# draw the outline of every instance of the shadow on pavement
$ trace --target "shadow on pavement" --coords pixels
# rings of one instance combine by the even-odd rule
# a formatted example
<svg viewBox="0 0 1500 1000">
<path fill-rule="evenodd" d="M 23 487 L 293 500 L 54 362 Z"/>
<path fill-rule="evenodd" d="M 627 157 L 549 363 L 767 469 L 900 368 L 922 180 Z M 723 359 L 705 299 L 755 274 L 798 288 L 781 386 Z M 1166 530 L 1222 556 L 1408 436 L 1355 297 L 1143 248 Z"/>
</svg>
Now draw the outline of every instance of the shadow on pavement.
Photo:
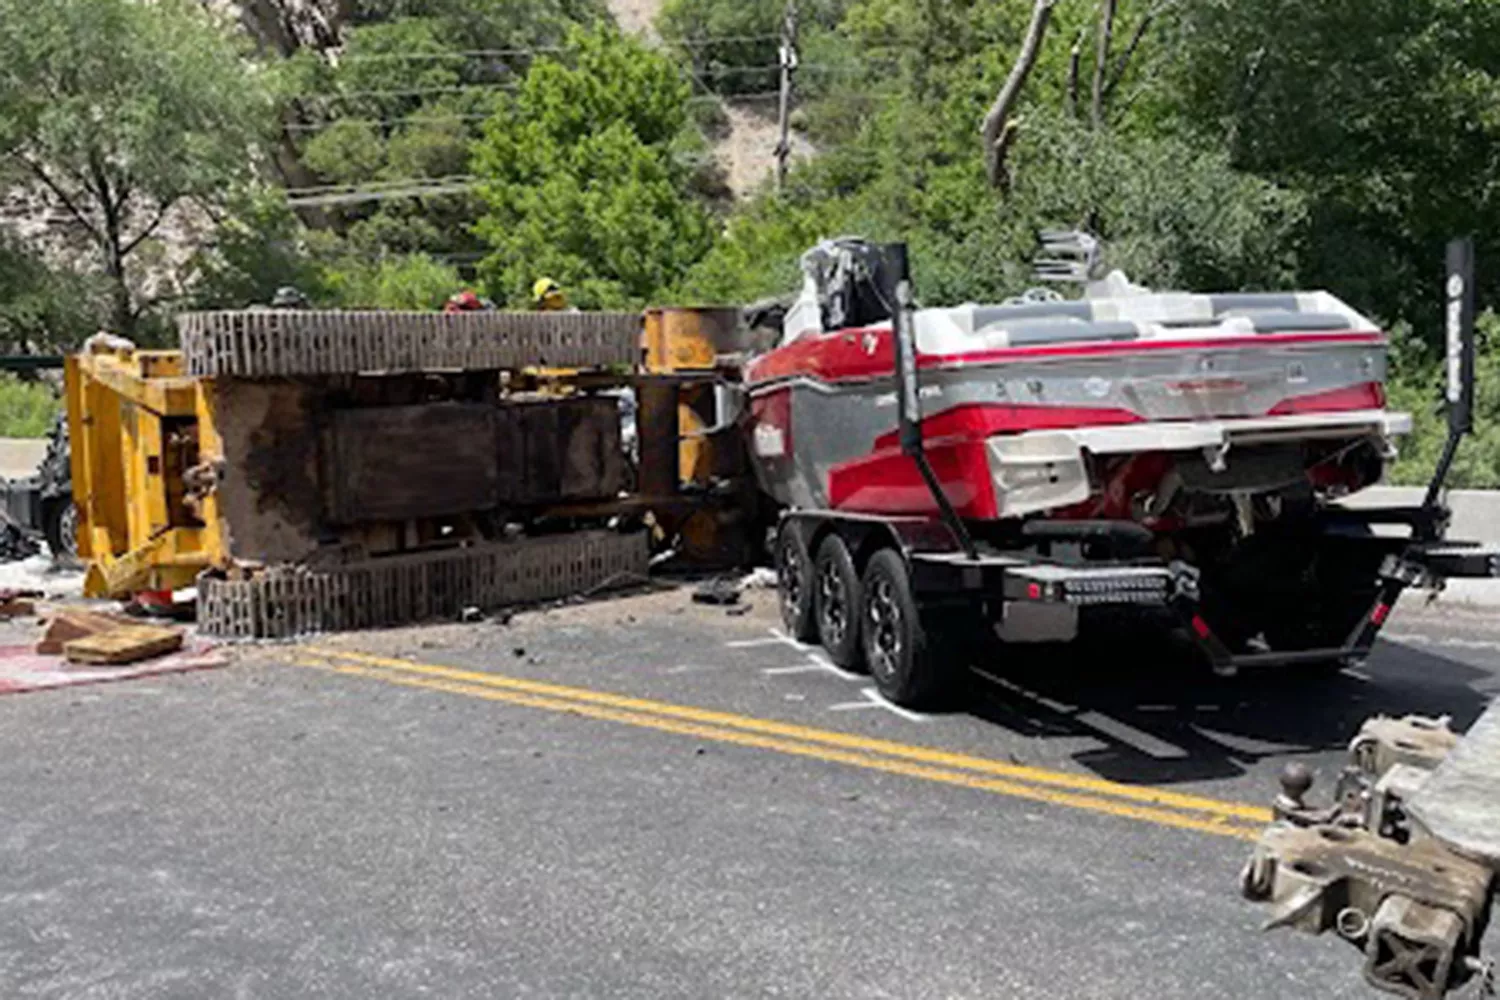
<svg viewBox="0 0 1500 1000">
<path fill-rule="evenodd" d="M 1396 643 L 1380 643 L 1369 661 L 1354 671 L 1331 672 L 1313 668 L 1285 668 L 1245 673 L 1230 679 L 1216 677 L 1195 657 L 1190 643 L 1150 622 L 1110 621 L 1091 624 L 1074 644 L 1009 645 L 992 651 L 974 670 L 968 695 L 960 710 L 1029 738 L 1089 737 L 1104 746 L 1074 754 L 1075 761 L 1104 778 L 1127 783 L 1164 784 L 1240 777 L 1265 761 L 1309 754 L 1341 753 L 1364 720 L 1374 715 L 1450 715 L 1455 730 L 1464 731 L 1489 701 L 1474 685 L 1494 676 L 1490 671 Z"/>
</svg>

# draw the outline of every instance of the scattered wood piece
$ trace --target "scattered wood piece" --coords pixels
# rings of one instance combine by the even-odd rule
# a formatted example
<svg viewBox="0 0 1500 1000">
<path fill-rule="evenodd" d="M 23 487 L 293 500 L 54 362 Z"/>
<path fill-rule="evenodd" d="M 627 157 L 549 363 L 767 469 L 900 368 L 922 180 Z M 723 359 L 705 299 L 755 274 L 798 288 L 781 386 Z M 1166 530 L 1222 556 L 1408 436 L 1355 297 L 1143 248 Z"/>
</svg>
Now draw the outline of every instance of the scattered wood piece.
<svg viewBox="0 0 1500 1000">
<path fill-rule="evenodd" d="M 58 655 L 63 653 L 65 644 L 73 640 L 111 630 L 122 625 L 132 624 L 131 619 L 107 613 L 73 609 L 59 611 L 47 624 L 40 640 L 35 647 L 38 654 Z"/>
<path fill-rule="evenodd" d="M 67 659 L 73 663 L 117 665 L 131 663 L 176 651 L 182 646 L 183 634 L 180 629 L 151 625 L 133 624 L 118 626 L 108 631 L 67 642 L 64 648 Z"/>
</svg>

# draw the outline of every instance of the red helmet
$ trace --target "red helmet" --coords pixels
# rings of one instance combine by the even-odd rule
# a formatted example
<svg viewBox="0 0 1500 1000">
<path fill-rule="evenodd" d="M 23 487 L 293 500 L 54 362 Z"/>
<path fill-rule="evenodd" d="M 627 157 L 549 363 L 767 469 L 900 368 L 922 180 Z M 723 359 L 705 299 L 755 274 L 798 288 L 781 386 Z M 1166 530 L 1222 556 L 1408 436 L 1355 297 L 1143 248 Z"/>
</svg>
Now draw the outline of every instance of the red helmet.
<svg viewBox="0 0 1500 1000">
<path fill-rule="evenodd" d="M 448 299 L 444 307 L 444 313 L 452 313 L 470 311 L 481 311 L 484 307 L 482 302 L 474 292 L 468 289 L 455 294 Z"/>
</svg>

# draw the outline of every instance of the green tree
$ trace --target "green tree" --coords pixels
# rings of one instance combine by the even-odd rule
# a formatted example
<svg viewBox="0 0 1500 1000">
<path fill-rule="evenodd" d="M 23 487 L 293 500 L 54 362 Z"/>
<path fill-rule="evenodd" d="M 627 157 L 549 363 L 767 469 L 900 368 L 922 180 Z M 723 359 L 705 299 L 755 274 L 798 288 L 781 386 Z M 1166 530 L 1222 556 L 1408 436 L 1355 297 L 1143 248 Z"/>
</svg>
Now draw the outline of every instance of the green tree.
<svg viewBox="0 0 1500 1000">
<path fill-rule="evenodd" d="M 277 289 L 286 286 L 295 287 L 316 301 L 329 297 L 323 277 L 307 243 L 307 234 L 279 191 L 261 186 L 248 186 L 231 191 L 210 235 L 195 251 L 188 266 L 192 306 L 203 309 L 239 309 L 269 302 Z"/>
<path fill-rule="evenodd" d="M 473 163 L 488 211 L 475 228 L 493 250 L 480 269 L 493 296 L 523 302 L 535 278 L 545 274 L 563 283 L 578 303 L 597 307 L 642 304 L 675 282 L 708 248 L 714 236 L 709 215 L 691 194 L 692 170 L 675 152 L 687 126 L 688 87 L 668 58 L 612 30 L 571 33 L 564 57 L 535 60 L 515 96 L 503 98 L 476 146 Z"/>
<path fill-rule="evenodd" d="M 38 254 L 14 239 L 0 234 L 0 343 L 5 350 L 17 353 L 71 349 L 96 330 L 105 310 L 106 298 L 98 281 L 69 269 L 51 265 Z"/>
<path fill-rule="evenodd" d="M 1209 0 L 1176 6 L 1169 84 L 1152 94 L 1160 114 L 1172 116 L 1199 146 L 1224 146 L 1235 166 L 1308 194 L 1309 219 L 1300 241 L 1303 283 L 1326 286 L 1388 320 L 1406 319 L 1432 344 L 1439 328 L 1434 284 L 1446 240 L 1458 233 L 1476 232 L 1486 259 L 1500 254 L 1500 199 L 1494 181 L 1494 153 L 1500 136 L 1500 4 L 1451 0 L 1325 0 L 1313 4 L 1280 0 Z M 1484 288 L 1490 297 L 1500 290 L 1500 271 L 1490 271 Z"/>
<path fill-rule="evenodd" d="M 144 274 L 132 273 L 132 263 L 176 208 L 190 201 L 216 202 L 234 179 L 248 176 L 270 110 L 261 70 L 247 62 L 229 23 L 191 0 L 54 0 L 38 5 L 16 0 L 0 1 L 0 57 L 0 154 L 22 166 L 33 182 L 48 193 L 76 226 L 111 287 L 110 323 L 121 332 L 132 333 L 143 310 L 151 305 Z"/>
<path fill-rule="evenodd" d="M 1010 186 L 999 193 L 988 183 L 978 125 L 1013 63 L 1028 21 L 1028 6 L 973 0 L 958 1 L 859 0 L 850 7 L 838 33 L 848 45 L 832 56 L 862 68 L 818 91 L 806 109 L 812 137 L 823 151 L 814 162 L 794 172 L 787 192 L 765 195 L 730 221 L 725 237 L 679 287 L 696 295 L 740 299 L 796 288 L 796 258 L 814 239 L 853 233 L 911 243 L 920 294 L 928 301 L 996 300 L 1030 285 L 1037 230 L 1082 224 L 1106 238 L 1110 263 L 1147 282 L 1177 289 L 1280 286 L 1295 272 L 1293 246 L 1305 216 L 1300 196 L 1232 165 L 1224 152 L 1160 126 L 1120 97 L 1121 87 L 1148 82 L 1157 54 L 1149 28 L 1143 4 L 1121 4 L 1118 40 L 1106 52 L 1101 123 L 1094 127 L 1089 95 L 1097 49 L 1078 42 L 1093 27 L 1094 6 L 1061 5 L 1015 114 L 1024 123 L 1010 156 Z M 1081 51 L 1076 73 L 1070 59 L 1075 42 Z"/>
</svg>

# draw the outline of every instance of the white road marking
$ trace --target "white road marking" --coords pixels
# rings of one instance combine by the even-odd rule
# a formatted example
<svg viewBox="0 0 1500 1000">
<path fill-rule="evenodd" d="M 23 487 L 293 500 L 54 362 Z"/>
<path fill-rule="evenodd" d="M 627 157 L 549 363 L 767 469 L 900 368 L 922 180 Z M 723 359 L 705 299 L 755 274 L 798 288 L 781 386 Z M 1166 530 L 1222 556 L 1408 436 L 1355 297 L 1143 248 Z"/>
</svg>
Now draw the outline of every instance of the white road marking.
<svg viewBox="0 0 1500 1000">
<path fill-rule="evenodd" d="M 803 643 L 793 638 L 776 628 L 771 628 L 767 630 L 776 640 L 797 650 L 805 652 L 815 650 L 817 647 Z"/>
<path fill-rule="evenodd" d="M 976 672 L 994 684 L 1059 714 L 1064 715 L 1116 741 L 1157 759 L 1182 759 L 1189 756 L 1186 750 L 1123 722 L 1093 710 L 1082 711 L 1026 689 L 1015 683 L 981 670 Z"/>
<path fill-rule="evenodd" d="M 727 648 L 743 649 L 760 647 L 772 645 L 780 645 L 784 644 L 782 638 L 772 637 L 758 639 L 733 641 L 725 644 Z"/>
<path fill-rule="evenodd" d="M 761 673 L 771 676 L 778 676 L 814 672 L 820 672 L 824 670 L 823 665 L 813 662 L 803 664 L 765 669 Z"/>
<path fill-rule="evenodd" d="M 861 688 L 860 693 L 864 700 L 840 703 L 828 707 L 829 711 L 851 711 L 875 708 L 885 709 L 909 721 L 920 722 L 928 721 L 929 717 L 896 705 L 883 698 L 874 687 Z"/>
<path fill-rule="evenodd" d="M 846 670 L 838 666 L 828 659 L 821 653 L 815 652 L 808 655 L 808 662 L 844 680 L 855 682 L 862 682 L 866 679 L 863 675 Z"/>
</svg>

